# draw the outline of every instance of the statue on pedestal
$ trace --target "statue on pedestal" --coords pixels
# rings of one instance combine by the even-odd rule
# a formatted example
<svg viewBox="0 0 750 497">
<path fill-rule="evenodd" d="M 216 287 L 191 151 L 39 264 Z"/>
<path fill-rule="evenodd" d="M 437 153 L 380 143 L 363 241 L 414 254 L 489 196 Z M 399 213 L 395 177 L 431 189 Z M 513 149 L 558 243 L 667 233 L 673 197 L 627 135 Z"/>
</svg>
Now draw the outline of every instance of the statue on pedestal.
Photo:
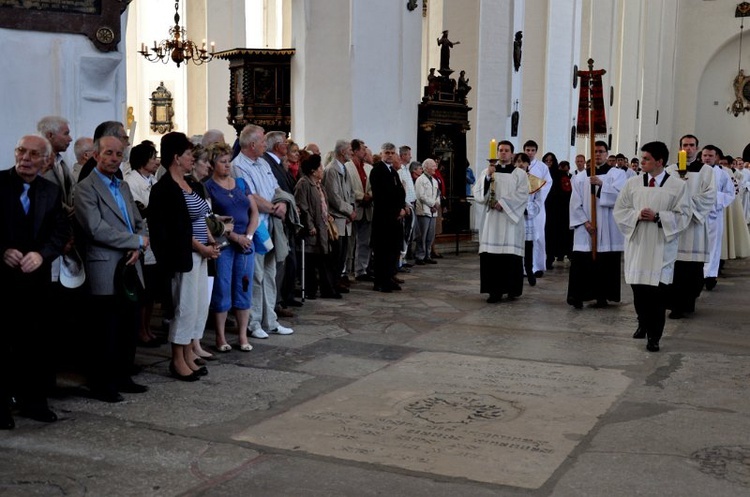
<svg viewBox="0 0 750 497">
<path fill-rule="evenodd" d="M 448 30 L 444 30 L 441 37 L 436 41 L 441 48 L 440 67 L 440 71 L 451 71 L 449 62 L 450 56 L 450 49 L 455 45 L 460 44 L 460 41 L 455 42 L 451 42 L 448 38 Z"/>
</svg>

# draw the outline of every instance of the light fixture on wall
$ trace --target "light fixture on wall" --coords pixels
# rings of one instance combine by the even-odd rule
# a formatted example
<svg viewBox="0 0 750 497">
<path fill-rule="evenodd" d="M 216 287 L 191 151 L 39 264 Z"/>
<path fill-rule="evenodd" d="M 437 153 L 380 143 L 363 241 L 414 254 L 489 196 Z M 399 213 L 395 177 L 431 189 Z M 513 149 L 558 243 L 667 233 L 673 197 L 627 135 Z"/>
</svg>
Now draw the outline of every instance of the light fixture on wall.
<svg viewBox="0 0 750 497">
<path fill-rule="evenodd" d="M 191 61 L 197 66 L 212 60 L 215 52 L 215 45 L 212 41 L 210 52 L 206 49 L 206 41 L 204 40 L 200 48 L 191 40 L 187 39 L 186 29 L 179 25 L 180 17 L 178 12 L 179 6 L 179 1 L 175 1 L 175 12 L 174 19 L 175 25 L 169 29 L 170 39 L 163 40 L 158 44 L 154 41 L 154 47 L 149 47 L 144 43 L 141 44 L 141 48 L 138 52 L 148 60 L 154 62 L 159 61 L 166 64 L 171 60 L 179 67 L 184 62 L 186 63 Z"/>
<path fill-rule="evenodd" d="M 736 117 L 741 113 L 743 114 L 750 109 L 750 105 L 747 104 L 750 99 L 750 88 L 746 89 L 747 83 L 750 82 L 750 77 L 746 76 L 741 66 L 742 62 L 742 48 L 744 24 L 744 17 L 750 16 L 750 3 L 746 2 L 742 2 L 736 6 L 735 17 L 741 18 L 740 34 L 739 39 L 739 49 L 738 72 L 732 83 L 734 89 L 735 99 L 733 103 L 727 107 L 727 111 Z"/>
</svg>

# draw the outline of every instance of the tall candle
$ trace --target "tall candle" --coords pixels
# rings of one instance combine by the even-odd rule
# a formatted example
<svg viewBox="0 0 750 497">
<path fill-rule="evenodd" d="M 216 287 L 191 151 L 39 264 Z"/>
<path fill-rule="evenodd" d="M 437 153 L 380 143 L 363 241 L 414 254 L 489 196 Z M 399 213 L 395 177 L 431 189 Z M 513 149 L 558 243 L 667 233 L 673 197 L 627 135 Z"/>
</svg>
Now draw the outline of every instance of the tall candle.
<svg viewBox="0 0 750 497">
<path fill-rule="evenodd" d="M 489 159 L 494 160 L 498 159 L 497 158 L 497 141 L 493 138 L 490 142 L 489 148 L 490 146 L 489 155 Z"/>
<path fill-rule="evenodd" d="M 687 157 L 686 155 L 686 151 L 682 150 L 681 149 L 678 153 L 678 169 L 682 171 L 686 170 L 686 161 Z"/>
</svg>

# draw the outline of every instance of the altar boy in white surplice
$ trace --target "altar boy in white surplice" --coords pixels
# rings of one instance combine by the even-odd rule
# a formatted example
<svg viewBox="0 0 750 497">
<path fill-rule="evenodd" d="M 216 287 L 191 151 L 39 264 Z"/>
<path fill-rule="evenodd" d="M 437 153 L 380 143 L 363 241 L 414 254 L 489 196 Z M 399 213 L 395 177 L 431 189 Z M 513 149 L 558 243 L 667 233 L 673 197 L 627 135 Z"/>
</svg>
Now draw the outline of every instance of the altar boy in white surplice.
<svg viewBox="0 0 750 497">
<path fill-rule="evenodd" d="M 641 148 L 642 155 L 641 166 L 644 174 L 629 179 L 620 193 L 615 204 L 613 215 L 618 227 L 625 237 L 625 251 L 624 274 L 626 282 L 631 285 L 634 297 L 634 305 L 638 318 L 638 329 L 634 338 L 647 338 L 647 351 L 658 352 L 666 316 L 667 288 L 672 282 L 675 262 L 677 258 L 679 235 L 688 226 L 691 215 L 690 199 L 686 185 L 677 175 L 670 175 L 664 169 L 669 153 L 665 144 L 661 142 L 649 142 Z"/>
</svg>

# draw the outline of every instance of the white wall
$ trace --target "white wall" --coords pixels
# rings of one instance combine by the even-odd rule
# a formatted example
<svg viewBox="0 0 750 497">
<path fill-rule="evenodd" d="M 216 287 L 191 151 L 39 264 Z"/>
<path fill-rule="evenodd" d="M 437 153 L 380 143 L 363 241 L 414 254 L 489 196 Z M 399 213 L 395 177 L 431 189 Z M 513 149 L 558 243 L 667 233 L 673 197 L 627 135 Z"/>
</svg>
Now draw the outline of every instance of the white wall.
<svg viewBox="0 0 750 497">
<path fill-rule="evenodd" d="M 0 29 L 0 44 L 4 49 L 5 58 L 0 77 L 0 107 L 4 117 L 0 122 L 0 168 L 12 168 L 14 161 L 13 148 L 22 135 L 35 133 L 37 120 L 47 115 L 61 115 L 70 121 L 71 134 L 74 138 L 93 135 L 94 128 L 101 122 L 107 120 L 121 120 L 125 112 L 125 68 L 123 62 L 123 55 L 119 52 L 104 53 L 97 50 L 89 39 L 82 35 L 49 33 L 4 29 Z M 69 165 L 75 162 L 71 145 L 65 156 Z"/>
<path fill-rule="evenodd" d="M 311 0 L 293 0 L 293 45 L 297 52 L 292 62 L 293 115 L 292 137 L 300 143 L 317 142 L 323 151 L 331 150 L 337 139 L 361 138 L 376 152 L 384 141 L 415 144 L 417 131 L 417 106 L 421 97 L 420 67 L 421 47 L 421 14 L 419 10 L 408 12 L 403 2 L 373 2 L 366 0 L 333 0 L 322 2 Z"/>
</svg>

